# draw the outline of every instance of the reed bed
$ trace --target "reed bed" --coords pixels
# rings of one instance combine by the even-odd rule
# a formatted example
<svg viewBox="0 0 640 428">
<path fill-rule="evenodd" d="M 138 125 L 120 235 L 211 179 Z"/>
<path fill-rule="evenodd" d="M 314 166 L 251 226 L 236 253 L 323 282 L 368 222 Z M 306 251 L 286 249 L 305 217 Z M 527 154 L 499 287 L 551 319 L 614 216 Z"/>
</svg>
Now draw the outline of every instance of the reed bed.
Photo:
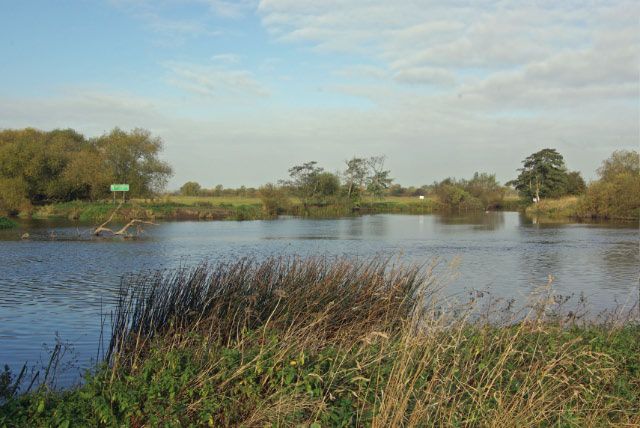
<svg viewBox="0 0 640 428">
<path fill-rule="evenodd" d="M 511 306 L 479 306 L 474 295 L 465 302 L 444 300 L 431 265 L 404 265 L 388 259 L 367 260 L 274 258 L 259 263 L 245 260 L 127 278 L 122 286 L 105 365 L 88 376 L 84 385 L 68 392 L 44 392 L 16 398 L 4 406 L 0 426 L 82 425 L 103 426 L 345 426 L 399 427 L 448 426 L 520 427 L 525 426 L 638 426 L 640 420 L 640 328 L 634 319 L 615 317 L 593 323 L 575 312 L 562 314 L 557 305 L 564 303 L 547 287 L 526 306 L 514 311 Z"/>
</svg>

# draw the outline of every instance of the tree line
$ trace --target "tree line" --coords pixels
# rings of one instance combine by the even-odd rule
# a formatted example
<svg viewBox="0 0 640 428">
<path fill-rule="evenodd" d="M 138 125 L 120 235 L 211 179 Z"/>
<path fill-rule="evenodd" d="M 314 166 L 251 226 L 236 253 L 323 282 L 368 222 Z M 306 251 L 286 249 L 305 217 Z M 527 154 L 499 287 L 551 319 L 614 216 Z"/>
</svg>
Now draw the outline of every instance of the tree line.
<svg viewBox="0 0 640 428">
<path fill-rule="evenodd" d="M 579 196 L 575 214 L 580 217 L 640 219 L 640 153 L 632 150 L 619 150 L 603 161 L 597 171 L 598 179 L 586 185 L 579 172 L 568 172 L 563 157 L 554 149 L 543 149 L 526 158 L 517 178 L 507 183 L 517 189 L 522 197 L 529 201 L 538 202 L 543 198 L 556 198 L 564 196 Z"/>
<path fill-rule="evenodd" d="M 315 206 L 339 205 L 357 208 L 363 201 L 392 196 L 432 197 L 448 208 L 462 210 L 479 210 L 499 206 L 507 194 L 517 192 L 528 204 L 546 198 L 557 198 L 565 196 L 579 196 L 581 210 L 600 216 L 637 215 L 640 208 L 640 164 L 638 152 L 621 150 L 613 153 L 598 171 L 598 180 L 587 184 L 579 172 L 569 170 L 562 155 L 555 149 L 545 148 L 525 158 L 516 178 L 502 185 L 493 173 L 477 172 L 469 179 L 448 178 L 418 187 L 405 187 L 395 182 L 385 164 L 385 156 L 357 157 L 346 160 L 341 171 L 327 171 L 314 160 L 289 167 L 288 178 L 256 188 L 247 187 L 225 188 L 221 185 L 208 189 L 193 181 L 186 182 L 177 193 L 187 196 L 225 196 L 260 197 L 266 210 L 273 214 L 285 212 L 292 197 L 297 198 L 305 209 Z M 172 173 L 171 166 L 159 158 L 163 145 L 162 140 L 143 128 L 126 131 L 116 128 L 98 137 L 89 138 L 71 129 L 44 131 L 27 129 L 0 131 L 0 213 L 29 212 L 34 205 L 75 200 L 95 201 L 110 197 L 110 183 L 129 183 L 131 197 L 151 197 L 163 191 Z"/>
<path fill-rule="evenodd" d="M 0 130 L 0 210 L 8 213 L 29 212 L 33 205 L 76 200 L 97 200 L 109 197 L 111 183 L 126 183 L 130 185 L 130 195 L 136 197 L 146 197 L 163 190 L 172 172 L 170 165 L 158 159 L 164 143 L 145 129 L 135 129 L 129 132 L 116 128 L 96 138 L 89 138 L 71 129 L 44 131 L 29 128 L 20 130 Z"/>
</svg>

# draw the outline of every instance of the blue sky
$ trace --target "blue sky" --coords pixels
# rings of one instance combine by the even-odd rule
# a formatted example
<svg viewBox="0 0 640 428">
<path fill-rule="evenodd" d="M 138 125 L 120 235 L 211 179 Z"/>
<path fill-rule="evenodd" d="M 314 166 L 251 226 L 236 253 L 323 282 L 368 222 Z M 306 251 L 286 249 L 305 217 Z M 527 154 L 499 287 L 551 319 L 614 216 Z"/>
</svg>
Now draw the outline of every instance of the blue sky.
<svg viewBox="0 0 640 428">
<path fill-rule="evenodd" d="M 317 159 L 327 170 L 338 171 L 349 156 L 385 154 L 393 176 L 403 184 L 423 184 L 448 176 L 467 177 L 477 170 L 495 172 L 502 181 L 512 178 L 522 158 L 543 147 L 554 147 L 564 154 L 569 166 L 592 178 L 599 163 L 615 149 L 638 148 L 638 101 L 639 7 L 637 1 L 529 1 L 339 0 L 220 0 L 0 1 L 0 128 L 31 126 L 44 129 L 69 126 L 94 137 L 114 127 L 148 129 L 165 140 L 164 156 L 174 165 L 175 175 L 170 184 L 173 189 L 189 179 L 205 185 L 256 185 L 282 178 L 291 164 Z"/>
</svg>

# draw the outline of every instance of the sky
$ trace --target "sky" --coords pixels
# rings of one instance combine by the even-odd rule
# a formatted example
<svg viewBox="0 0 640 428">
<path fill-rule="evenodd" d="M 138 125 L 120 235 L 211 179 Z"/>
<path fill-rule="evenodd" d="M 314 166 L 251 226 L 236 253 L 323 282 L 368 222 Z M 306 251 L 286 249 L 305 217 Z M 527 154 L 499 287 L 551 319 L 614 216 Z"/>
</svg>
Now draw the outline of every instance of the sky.
<svg viewBox="0 0 640 428">
<path fill-rule="evenodd" d="M 599 163 L 617 149 L 638 149 L 640 134 L 639 32 L 640 1 L 511 0 L 233 0 L 0 0 L 0 128 L 73 128 L 89 136 L 98 136 L 117 126 L 124 129 L 146 128 L 165 142 L 162 157 L 173 165 L 175 174 L 168 187 L 174 189 L 191 179 L 207 187 L 255 186 L 287 177 L 287 168 L 313 159 L 330 172 L 344 169 L 344 161 L 354 156 L 385 155 L 392 176 L 402 185 L 421 185 L 448 177 L 469 177 L 476 171 L 495 173 L 502 182 L 513 178 L 523 158 L 547 146 L 562 153 L 569 169 L 582 171 L 585 178 L 594 180 Z"/>
</svg>

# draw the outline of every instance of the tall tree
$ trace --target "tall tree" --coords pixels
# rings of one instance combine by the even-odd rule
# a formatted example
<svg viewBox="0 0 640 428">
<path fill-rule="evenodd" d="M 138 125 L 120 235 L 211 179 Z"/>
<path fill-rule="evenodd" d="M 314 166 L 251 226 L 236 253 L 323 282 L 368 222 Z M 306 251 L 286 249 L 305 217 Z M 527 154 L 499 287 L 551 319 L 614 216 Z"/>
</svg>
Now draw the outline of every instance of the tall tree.
<svg viewBox="0 0 640 428">
<path fill-rule="evenodd" d="M 363 191 L 369 168 L 367 159 L 354 157 L 353 158 L 345 162 L 347 167 L 343 174 L 345 183 L 344 183 L 346 191 L 347 197 L 352 200 L 358 200 Z"/>
<path fill-rule="evenodd" d="M 182 185 L 180 189 L 180 194 L 186 196 L 198 196 L 200 193 L 202 189 L 201 185 L 198 183 L 193 181 L 189 181 Z"/>
<path fill-rule="evenodd" d="M 311 202 L 318 191 L 318 187 L 319 183 L 317 177 L 325 170 L 322 168 L 317 166 L 317 161 L 311 161 L 302 164 L 294 166 L 288 170 L 290 179 L 281 183 L 287 186 L 292 190 L 293 194 L 299 197 L 305 207 Z"/>
<path fill-rule="evenodd" d="M 384 170 L 385 156 L 374 156 L 369 158 L 368 163 L 370 173 L 367 179 L 367 190 L 373 197 L 380 198 L 384 197 L 384 192 L 389 188 L 393 180 L 390 176 L 390 170 Z"/>
<path fill-rule="evenodd" d="M 597 171 L 601 179 L 605 180 L 612 180 L 615 176 L 627 174 L 632 175 L 640 175 L 640 156 L 637 151 L 623 150 L 617 150 L 607 159 L 603 161 L 601 166 Z"/>
<path fill-rule="evenodd" d="M 532 199 L 539 200 L 543 197 L 555 197 L 560 196 L 566 193 L 567 181 L 567 173 L 565 164 L 562 155 L 555 150 L 547 148 L 532 154 L 523 160 L 523 167 L 519 169 L 520 173 L 516 179 L 506 183 L 515 187 L 522 195 Z"/>
<path fill-rule="evenodd" d="M 580 195 L 585 193 L 587 187 L 585 182 L 580 172 L 578 171 L 572 171 L 567 174 L 567 180 L 566 193 L 570 195 Z"/>
<path fill-rule="evenodd" d="M 113 173 L 114 178 L 117 182 L 130 184 L 132 195 L 148 196 L 161 190 L 165 187 L 168 179 L 172 174 L 172 170 L 169 164 L 159 159 L 159 154 L 164 146 L 161 139 L 157 137 L 152 137 L 149 131 L 137 128 L 130 132 L 126 132 L 116 127 L 109 133 L 95 139 L 94 143 L 100 152 L 101 158 Z"/>
</svg>

